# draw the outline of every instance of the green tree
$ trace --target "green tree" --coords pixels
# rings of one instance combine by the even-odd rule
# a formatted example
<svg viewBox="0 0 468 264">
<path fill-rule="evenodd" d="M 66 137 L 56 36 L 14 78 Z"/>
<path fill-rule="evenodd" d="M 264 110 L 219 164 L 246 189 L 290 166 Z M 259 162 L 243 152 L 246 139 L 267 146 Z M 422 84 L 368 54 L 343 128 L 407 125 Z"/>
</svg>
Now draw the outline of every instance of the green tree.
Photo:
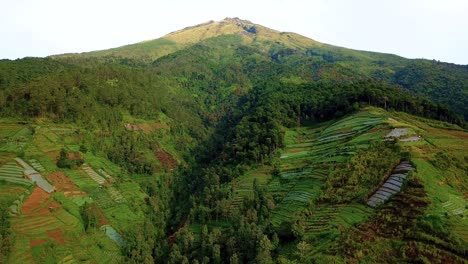
<svg viewBox="0 0 468 264">
<path fill-rule="evenodd" d="M 259 263 L 273 263 L 271 255 L 272 246 L 271 242 L 266 235 L 262 235 L 262 236 L 258 243 L 256 261 Z"/>
<path fill-rule="evenodd" d="M 304 263 L 307 253 L 309 253 L 311 250 L 311 245 L 304 241 L 302 241 L 298 243 L 296 247 L 297 247 L 297 254 L 299 258 L 300 261 Z"/>
<path fill-rule="evenodd" d="M 0 203 L 0 263 L 6 263 L 6 258 L 10 250 L 11 244 L 10 229 L 10 225 L 8 209 L 8 204 L 2 201 Z"/>
<path fill-rule="evenodd" d="M 83 220 L 85 230 L 89 230 L 89 229 L 98 227 L 99 222 L 101 213 L 100 212 L 97 206 L 93 203 L 90 203 L 86 202 L 81 206 L 80 210 L 81 216 Z"/>
</svg>

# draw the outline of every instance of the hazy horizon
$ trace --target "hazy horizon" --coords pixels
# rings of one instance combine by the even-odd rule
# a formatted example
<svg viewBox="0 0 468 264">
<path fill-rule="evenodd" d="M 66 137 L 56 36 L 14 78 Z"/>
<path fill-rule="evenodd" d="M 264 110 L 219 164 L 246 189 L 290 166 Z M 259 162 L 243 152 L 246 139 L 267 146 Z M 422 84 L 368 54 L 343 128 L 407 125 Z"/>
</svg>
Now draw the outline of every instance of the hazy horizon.
<svg viewBox="0 0 468 264">
<path fill-rule="evenodd" d="M 460 0 L 450 0 L 440 3 L 434 0 L 428 1 L 380 1 L 360 0 L 351 2 L 342 0 L 320 1 L 275 0 L 271 1 L 216 1 L 208 0 L 193 2 L 177 0 L 169 2 L 162 2 L 145 0 L 131 1 L 71 1 L 47 0 L 39 2 L 30 0 L 19 0 L 14 2 L 1 4 L 4 13 L 0 19 L 0 32 L 4 38 L 0 45 L 0 59 L 13 59 L 25 57 L 43 57 L 56 54 L 85 52 L 112 48 L 158 38 L 177 30 L 212 20 L 221 20 L 227 17 L 238 17 L 276 30 L 294 32 L 324 43 L 354 49 L 396 54 L 408 58 L 421 58 L 461 64 L 468 64 L 468 21 L 464 13 L 468 8 L 468 2 Z"/>
</svg>

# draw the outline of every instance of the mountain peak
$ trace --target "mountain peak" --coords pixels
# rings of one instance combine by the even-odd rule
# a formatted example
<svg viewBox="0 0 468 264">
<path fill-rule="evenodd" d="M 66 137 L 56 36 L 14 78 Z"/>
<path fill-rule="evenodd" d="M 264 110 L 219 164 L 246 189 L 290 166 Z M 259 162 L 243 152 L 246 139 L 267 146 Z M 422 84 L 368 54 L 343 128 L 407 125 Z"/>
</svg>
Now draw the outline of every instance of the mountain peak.
<svg viewBox="0 0 468 264">
<path fill-rule="evenodd" d="M 226 22 L 231 23 L 238 25 L 244 25 L 248 24 L 252 25 L 253 24 L 252 22 L 248 20 L 244 20 L 237 17 L 229 18 L 231 17 L 226 17 L 226 18 L 222 20 L 222 22 Z"/>
<path fill-rule="evenodd" d="M 85 53 L 84 56 L 111 56 L 131 58 L 140 58 L 151 61 L 176 51 L 211 38 L 227 35 L 240 35 L 244 45 L 248 45 L 255 42 L 260 43 L 274 43 L 291 48 L 302 48 L 320 45 L 318 42 L 295 33 L 281 32 L 252 22 L 248 20 L 244 20 L 237 17 L 228 17 L 222 20 L 216 21 L 211 20 L 207 22 L 181 29 L 170 33 L 161 38 L 141 42 L 112 49 Z"/>
</svg>

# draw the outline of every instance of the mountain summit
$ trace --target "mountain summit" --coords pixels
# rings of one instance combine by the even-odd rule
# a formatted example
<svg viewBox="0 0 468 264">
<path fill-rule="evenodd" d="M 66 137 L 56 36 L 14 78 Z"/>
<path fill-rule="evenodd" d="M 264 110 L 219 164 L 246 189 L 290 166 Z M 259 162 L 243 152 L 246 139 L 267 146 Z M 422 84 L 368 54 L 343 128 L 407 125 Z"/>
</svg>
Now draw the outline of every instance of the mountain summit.
<svg viewBox="0 0 468 264">
<path fill-rule="evenodd" d="M 146 61 L 153 61 L 161 57 L 208 39 L 225 35 L 240 35 L 246 44 L 251 44 L 255 42 L 276 42 L 292 48 L 297 47 L 305 48 L 305 47 L 321 45 L 320 43 L 295 33 L 281 32 L 253 23 L 247 20 L 237 18 L 226 18 L 220 21 L 211 21 L 182 29 L 168 34 L 160 38 L 123 46 L 106 50 L 96 51 L 79 54 L 79 56 L 86 57 L 93 57 L 110 56 L 135 59 L 142 59 Z M 66 54 L 61 57 L 76 56 L 76 54 Z"/>
</svg>

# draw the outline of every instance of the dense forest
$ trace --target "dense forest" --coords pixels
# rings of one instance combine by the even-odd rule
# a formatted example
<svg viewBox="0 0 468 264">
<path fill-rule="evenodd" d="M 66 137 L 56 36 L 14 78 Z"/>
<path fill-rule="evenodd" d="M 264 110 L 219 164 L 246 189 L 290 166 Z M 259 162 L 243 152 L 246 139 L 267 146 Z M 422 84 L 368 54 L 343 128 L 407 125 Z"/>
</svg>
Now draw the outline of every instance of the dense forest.
<svg viewBox="0 0 468 264">
<path fill-rule="evenodd" d="M 0 117 L 32 125 L 38 120 L 58 124 L 73 124 L 80 128 L 74 136 L 80 138 L 79 152 L 89 152 L 109 160 L 123 169 L 123 174 L 134 177 L 146 195 L 143 210 L 145 221 L 124 231 L 122 251 L 125 263 L 312 263 L 329 263 L 345 261 L 346 257 L 359 258 L 365 244 L 356 242 L 370 232 L 387 239 L 407 239 L 413 241 L 413 249 L 440 260 L 447 255 L 458 261 L 466 256 L 466 242 L 448 235 L 448 228 L 437 216 L 427 217 L 423 212 L 429 203 L 420 180 L 411 174 L 404 192 L 357 229 L 306 239 L 305 222 L 313 208 L 332 204 L 361 203 L 395 163 L 410 157 L 409 152 L 398 145 L 398 141 L 371 142 L 362 149 L 353 149 L 342 163 L 333 163 L 333 169 L 327 168 L 328 178 L 322 181 L 316 197 L 292 220 L 274 224 L 272 213 L 281 200 L 255 179 L 250 187 L 252 195 L 243 199 L 234 211 L 231 206 L 235 191 L 232 183 L 248 172 L 266 166 L 271 177 L 281 183 L 280 152 L 289 144 L 286 131 L 297 127 L 314 126 L 349 116 L 369 107 L 379 108 L 389 113 L 402 112 L 462 130 L 468 113 L 466 92 L 468 85 L 468 67 L 423 60 L 406 60 L 397 56 L 355 51 L 329 46 L 292 47 L 290 43 L 267 41 L 246 45 L 241 34 L 227 34 L 206 39 L 182 49 L 163 52 L 154 59 L 119 55 L 118 49 L 111 54 L 73 55 L 0 61 Z M 79 211 L 86 233 L 99 225 L 99 208 L 94 204 L 83 203 Z M 125 126 L 130 120 L 163 120 L 169 129 L 148 132 L 130 131 Z M 0 209 L 0 261 L 7 254 L 9 245 L 9 224 L 3 204 Z M 180 165 L 172 170 L 161 166 L 153 154 L 165 146 L 177 154 Z M 59 168 L 73 169 L 82 165 L 84 160 L 69 160 L 69 153 L 63 148 L 55 162 Z M 417 257 L 393 252 L 394 261 L 414 261 Z M 429 241 L 451 253 L 419 245 L 420 241 Z M 317 256 L 316 248 L 321 238 L 329 242 Z M 403 226 L 394 233 L 385 233 L 385 226 Z M 250 35 L 260 34 L 261 30 L 244 26 Z M 196 234 L 188 227 L 195 227 L 200 231 Z M 402 217 L 396 210 L 403 207 Z M 315 251 L 313 261 L 309 253 Z M 392 244 L 392 251 L 399 246 Z"/>
</svg>

